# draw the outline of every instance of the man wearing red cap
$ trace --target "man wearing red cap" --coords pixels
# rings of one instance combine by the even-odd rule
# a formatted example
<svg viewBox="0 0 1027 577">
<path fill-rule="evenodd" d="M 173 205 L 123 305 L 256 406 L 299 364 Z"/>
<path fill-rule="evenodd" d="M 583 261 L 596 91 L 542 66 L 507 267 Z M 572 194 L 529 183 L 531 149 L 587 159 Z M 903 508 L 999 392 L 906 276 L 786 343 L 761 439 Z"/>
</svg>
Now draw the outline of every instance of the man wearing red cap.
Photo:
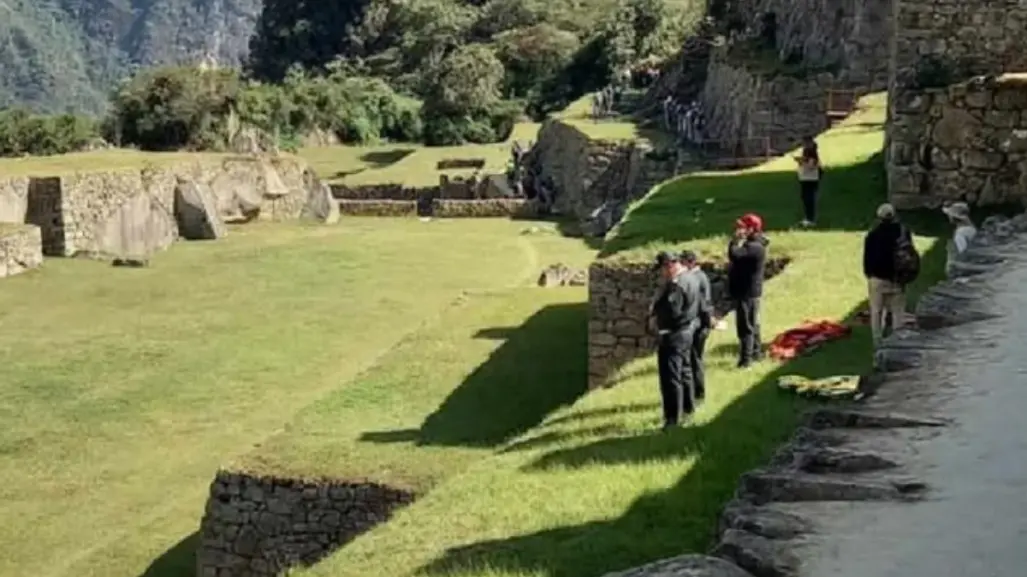
<svg viewBox="0 0 1027 577">
<path fill-rule="evenodd" d="M 763 356 L 760 329 L 760 302 L 765 271 L 766 247 L 770 242 L 763 234 L 763 221 L 759 215 L 749 212 L 737 220 L 734 235 L 729 245 L 728 294 L 734 305 L 737 335 L 740 343 L 738 367 L 743 368 L 750 366 L 752 362 L 761 360 Z"/>
</svg>

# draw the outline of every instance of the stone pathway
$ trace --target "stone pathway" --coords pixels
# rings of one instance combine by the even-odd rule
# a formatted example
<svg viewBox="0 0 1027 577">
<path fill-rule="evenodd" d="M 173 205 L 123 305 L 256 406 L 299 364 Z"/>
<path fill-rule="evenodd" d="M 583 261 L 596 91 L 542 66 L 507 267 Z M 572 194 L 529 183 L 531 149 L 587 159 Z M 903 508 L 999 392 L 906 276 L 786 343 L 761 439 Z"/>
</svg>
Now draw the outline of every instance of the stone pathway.
<svg viewBox="0 0 1027 577">
<path fill-rule="evenodd" d="M 722 515 L 719 543 L 710 556 L 688 555 L 607 577 L 1021 577 L 1027 566 L 1027 358 L 1027 214 L 1009 220 L 993 217 L 986 221 L 975 245 L 962 257 L 954 278 L 932 289 L 917 306 L 919 329 L 893 335 L 878 355 L 885 372 L 873 383 L 875 391 L 863 402 L 847 406 L 825 405 L 764 470 L 754 471 L 741 480 L 737 498 Z"/>
</svg>

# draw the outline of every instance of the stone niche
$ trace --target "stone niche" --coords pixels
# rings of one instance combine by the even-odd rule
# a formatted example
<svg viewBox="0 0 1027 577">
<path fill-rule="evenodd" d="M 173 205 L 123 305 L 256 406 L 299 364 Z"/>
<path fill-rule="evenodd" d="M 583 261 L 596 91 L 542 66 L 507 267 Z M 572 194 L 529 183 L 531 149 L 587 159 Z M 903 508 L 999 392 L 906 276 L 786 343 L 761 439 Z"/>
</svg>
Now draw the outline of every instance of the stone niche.
<svg viewBox="0 0 1027 577">
<path fill-rule="evenodd" d="M 360 534 L 385 521 L 398 509 L 413 502 L 415 495 L 407 491 L 370 482 L 285 479 L 222 470 L 218 472 L 212 484 L 200 530 L 201 542 L 197 555 L 197 577 L 275 577 L 294 567 L 309 566 L 324 558 Z"/>
<path fill-rule="evenodd" d="M 591 265 L 588 276 L 589 308 L 588 342 L 589 358 L 589 388 L 603 387 L 612 374 L 623 365 L 654 351 L 655 337 L 648 330 L 646 325 L 649 307 L 658 287 L 658 277 L 651 269 L 651 262 L 627 262 L 615 260 L 598 260 Z M 709 277 L 716 315 L 721 317 L 733 308 L 727 297 L 727 285 L 726 266 L 722 263 L 708 262 L 700 265 Z M 771 279 L 783 270 L 791 260 L 785 257 L 768 259 L 764 278 Z"/>
<path fill-rule="evenodd" d="M 905 91 L 893 99 L 888 155 L 890 196 L 893 203 L 902 208 L 934 206 L 944 201 L 962 199 L 982 206 L 1027 201 L 1027 74 L 976 78 L 946 88 Z"/>
<path fill-rule="evenodd" d="M 39 226 L 14 224 L 0 224 L 0 278 L 13 276 L 41 266 L 43 260 L 41 232 Z"/>
</svg>

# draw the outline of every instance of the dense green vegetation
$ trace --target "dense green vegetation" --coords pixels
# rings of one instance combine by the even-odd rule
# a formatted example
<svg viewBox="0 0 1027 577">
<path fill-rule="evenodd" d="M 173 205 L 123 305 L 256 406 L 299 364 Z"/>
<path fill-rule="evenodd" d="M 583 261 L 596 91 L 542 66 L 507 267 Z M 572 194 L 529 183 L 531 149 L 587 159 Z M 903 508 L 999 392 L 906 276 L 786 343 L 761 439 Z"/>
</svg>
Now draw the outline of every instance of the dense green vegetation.
<svg viewBox="0 0 1027 577">
<path fill-rule="evenodd" d="M 218 53 L 207 41 L 180 39 L 191 47 L 173 46 L 174 57 L 149 51 L 147 57 L 110 56 L 116 63 L 93 62 L 99 50 L 77 35 L 38 49 L 16 38 L 38 36 L 34 22 L 71 23 L 74 18 L 44 2 L 32 7 L 15 1 L 16 22 L 6 24 L 11 42 L 0 50 L 7 90 L 0 84 L 0 103 L 18 101 L 40 110 L 72 109 L 98 111 L 97 90 L 116 87 L 108 101 L 103 136 L 116 143 L 151 150 L 225 148 L 241 127 L 256 127 L 290 148 L 311 132 L 328 133 L 347 143 L 366 143 L 384 139 L 423 142 L 430 145 L 496 142 L 506 138 L 519 115 L 539 117 L 611 82 L 616 74 L 644 60 L 673 54 L 698 13 L 692 0 L 356 0 L 348 2 L 265 0 L 250 41 L 251 52 L 242 69 L 228 67 L 200 72 L 192 65 L 145 68 L 125 82 L 115 82 L 135 64 L 147 65 L 184 60 L 194 63 L 206 54 Z M 182 18 L 158 18 L 155 8 L 139 8 L 136 1 L 124 15 L 154 36 L 161 24 L 182 23 Z M 97 18 L 92 1 L 77 0 L 79 19 Z M 83 101 L 55 100 L 57 92 L 79 93 Z M 120 44 L 143 41 L 138 30 L 119 40 Z M 61 90 L 75 74 L 81 78 L 71 91 Z M 54 82 L 38 84 L 49 76 L 41 70 L 52 70 Z M 173 2 L 162 10 L 179 14 Z M 216 28 L 214 45 L 220 42 L 222 28 Z M 33 154 L 51 151 L 52 147 L 40 146 Z"/>
</svg>

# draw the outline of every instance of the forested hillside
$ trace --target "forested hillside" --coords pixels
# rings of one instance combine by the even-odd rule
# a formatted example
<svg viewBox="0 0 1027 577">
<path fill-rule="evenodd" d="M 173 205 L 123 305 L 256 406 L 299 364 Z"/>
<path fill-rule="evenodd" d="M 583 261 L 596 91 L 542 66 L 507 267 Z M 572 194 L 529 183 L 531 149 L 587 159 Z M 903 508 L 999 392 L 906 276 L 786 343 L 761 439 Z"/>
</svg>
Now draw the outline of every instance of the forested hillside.
<svg viewBox="0 0 1027 577">
<path fill-rule="evenodd" d="M 238 65 L 248 49 L 248 43 L 261 7 L 261 0 L 0 0 L 0 107 L 20 104 L 40 112 L 62 112 L 68 110 L 97 113 L 105 109 L 109 90 L 139 66 L 196 62 L 210 52 L 223 64 Z"/>
</svg>

